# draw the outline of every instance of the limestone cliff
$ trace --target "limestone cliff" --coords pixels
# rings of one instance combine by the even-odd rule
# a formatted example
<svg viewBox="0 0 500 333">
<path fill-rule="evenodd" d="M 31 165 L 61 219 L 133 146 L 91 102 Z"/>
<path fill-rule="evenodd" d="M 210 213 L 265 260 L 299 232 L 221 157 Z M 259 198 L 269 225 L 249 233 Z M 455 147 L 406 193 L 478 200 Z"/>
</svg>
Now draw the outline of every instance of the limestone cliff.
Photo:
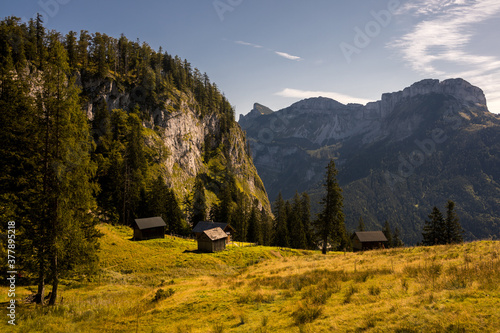
<svg viewBox="0 0 500 333">
<path fill-rule="evenodd" d="M 222 119 L 218 114 L 210 113 L 201 118 L 198 111 L 193 108 L 193 97 L 178 91 L 173 98 L 164 100 L 159 107 L 146 109 L 147 116 L 143 123 L 144 127 L 148 129 L 147 133 L 148 137 L 147 144 L 154 149 L 166 149 L 166 157 L 162 162 L 161 169 L 167 182 L 175 191 L 181 203 L 185 197 L 193 189 L 195 177 L 202 173 L 216 180 L 220 175 L 214 174 L 229 166 L 236 179 L 238 187 L 247 195 L 249 200 L 257 199 L 259 208 L 264 208 L 267 212 L 271 211 L 266 191 L 249 154 L 245 135 L 238 124 L 234 121 L 230 124 L 229 135 L 221 135 Z M 95 109 L 101 105 L 107 105 L 109 112 L 113 109 L 121 109 L 130 110 L 135 104 L 143 102 L 144 89 L 139 86 L 128 88 L 120 87 L 117 82 L 109 79 L 103 80 L 86 80 L 78 79 L 88 99 L 84 106 L 90 119 L 93 119 Z M 215 201 L 215 195 L 208 193 L 209 205 Z M 207 150 L 214 151 L 210 158 L 205 157 Z M 220 151 L 220 147 L 225 147 L 226 155 Z M 215 164 L 219 165 L 220 169 L 209 167 Z"/>
</svg>

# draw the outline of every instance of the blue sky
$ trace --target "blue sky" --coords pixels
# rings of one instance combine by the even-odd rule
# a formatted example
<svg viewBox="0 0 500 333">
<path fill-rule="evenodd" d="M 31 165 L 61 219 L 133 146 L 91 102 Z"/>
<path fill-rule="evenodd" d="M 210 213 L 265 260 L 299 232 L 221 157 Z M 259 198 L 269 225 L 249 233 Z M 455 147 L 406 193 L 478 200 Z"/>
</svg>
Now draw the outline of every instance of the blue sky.
<svg viewBox="0 0 500 333">
<path fill-rule="evenodd" d="M 397 91 L 419 80 L 426 78 L 443 79 L 461 77 L 485 90 L 490 111 L 500 114 L 500 2 L 496 0 L 269 0 L 150 0 L 143 1 L 121 0 L 44 0 L 36 1 L 19 0 L 0 3 L 0 15 L 29 18 L 40 12 L 45 18 L 47 28 L 62 32 L 86 30 L 90 32 L 101 32 L 116 37 L 123 33 L 130 39 L 144 41 L 157 50 L 161 45 L 168 53 L 185 58 L 202 72 L 206 72 L 235 107 L 237 114 L 245 114 L 251 110 L 253 103 L 258 102 L 276 110 L 283 108 L 303 98 L 318 96 L 332 97 L 343 103 L 354 102 L 363 103 L 380 99 L 381 93 Z"/>
</svg>

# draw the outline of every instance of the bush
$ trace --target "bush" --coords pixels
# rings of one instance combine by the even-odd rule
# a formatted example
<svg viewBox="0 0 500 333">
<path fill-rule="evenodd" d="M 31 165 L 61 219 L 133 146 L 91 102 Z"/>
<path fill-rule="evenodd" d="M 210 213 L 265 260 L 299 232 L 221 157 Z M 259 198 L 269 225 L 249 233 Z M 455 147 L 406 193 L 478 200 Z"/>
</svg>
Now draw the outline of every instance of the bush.
<svg viewBox="0 0 500 333">
<path fill-rule="evenodd" d="M 154 298 L 153 299 L 154 302 L 158 302 L 159 301 L 167 298 L 173 295 L 176 292 L 171 288 L 164 290 L 160 288 L 160 289 L 157 290 Z"/>
</svg>

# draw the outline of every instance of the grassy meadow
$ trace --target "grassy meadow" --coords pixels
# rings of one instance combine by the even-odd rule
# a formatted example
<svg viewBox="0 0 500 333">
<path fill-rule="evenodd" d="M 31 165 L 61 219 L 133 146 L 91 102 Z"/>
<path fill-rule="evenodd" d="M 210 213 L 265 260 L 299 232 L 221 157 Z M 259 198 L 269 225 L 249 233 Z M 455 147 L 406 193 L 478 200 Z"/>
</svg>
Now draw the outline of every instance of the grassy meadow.
<svg viewBox="0 0 500 333">
<path fill-rule="evenodd" d="M 7 325 L 5 317 L 0 324 L 0 331 L 29 332 L 306 332 L 500 332 L 500 241 L 483 241 L 450 246 L 421 247 L 382 250 L 359 253 L 345 253 L 333 252 L 323 256 L 318 252 L 256 246 L 246 247 L 230 245 L 226 251 L 214 254 L 196 254 L 196 242 L 168 236 L 164 239 L 135 242 L 130 240 L 132 233 L 130 228 L 101 225 L 101 272 L 90 281 L 62 281 L 59 304 L 53 307 L 25 304 L 20 300 L 36 290 L 35 286 L 17 288 L 17 326 L 13 329 Z M 1 287 L 0 302 L 7 302 L 7 287 Z"/>
</svg>

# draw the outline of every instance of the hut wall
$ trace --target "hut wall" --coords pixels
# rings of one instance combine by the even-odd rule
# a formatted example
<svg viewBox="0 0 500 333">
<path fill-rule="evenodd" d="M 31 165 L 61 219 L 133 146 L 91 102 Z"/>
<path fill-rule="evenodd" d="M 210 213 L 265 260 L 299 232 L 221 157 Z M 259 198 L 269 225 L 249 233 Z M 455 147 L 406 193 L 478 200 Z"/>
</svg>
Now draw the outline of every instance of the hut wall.
<svg viewBox="0 0 500 333">
<path fill-rule="evenodd" d="M 159 238 L 164 238 L 165 227 L 157 227 L 155 228 L 144 229 L 142 230 L 138 229 L 134 229 L 134 239 L 139 240 L 143 240 Z"/>
<path fill-rule="evenodd" d="M 355 250 L 362 250 L 363 246 L 363 245 L 356 236 L 355 238 L 354 236 L 353 240 L 353 244 L 352 242 L 353 248 Z"/>
</svg>

